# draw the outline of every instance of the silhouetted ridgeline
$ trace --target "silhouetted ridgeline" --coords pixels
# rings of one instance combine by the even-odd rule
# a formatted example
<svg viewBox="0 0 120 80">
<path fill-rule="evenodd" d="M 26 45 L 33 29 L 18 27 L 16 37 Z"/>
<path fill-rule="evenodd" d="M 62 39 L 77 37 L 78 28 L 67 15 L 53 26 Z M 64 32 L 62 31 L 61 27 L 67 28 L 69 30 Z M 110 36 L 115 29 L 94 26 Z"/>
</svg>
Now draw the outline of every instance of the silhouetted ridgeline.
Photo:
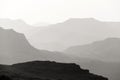
<svg viewBox="0 0 120 80">
<path fill-rule="evenodd" d="M 89 70 L 85 70 L 80 68 L 81 67 L 73 63 L 61 63 L 46 61 L 32 61 L 30 62 L 21 63 L 10 65 L 0 65 L 0 80 L 3 80 L 3 78 L 7 78 L 8 80 L 12 79 L 13 80 L 108 80 L 108 79 L 101 76 L 96 75 L 91 73 L 89 73 Z"/>
<path fill-rule="evenodd" d="M 73 46 L 65 50 L 64 52 L 70 54 L 74 56 L 81 57 L 87 57 L 92 59 L 96 59 L 107 62 L 120 62 L 120 53 L 119 55 L 120 51 L 120 38 L 109 38 L 102 40 L 93 42 L 93 43 L 88 44 L 84 45 L 81 45 Z"/>
<path fill-rule="evenodd" d="M 0 63 L 3 64 L 12 64 L 20 62 L 35 60 L 45 60 L 60 61 L 65 62 L 65 59 L 69 60 L 69 56 L 68 58 L 65 54 L 56 52 L 52 52 L 45 50 L 39 50 L 30 45 L 25 36 L 23 35 L 25 34 L 18 33 L 11 29 L 6 29 L 0 28 Z"/>
<path fill-rule="evenodd" d="M 47 79 L 56 80 L 60 79 L 65 80 L 107 80 L 107 79 L 101 76 L 98 76 L 90 73 L 88 72 L 90 71 L 81 69 L 78 65 L 74 64 L 70 64 L 58 63 L 46 61 L 44 62 L 40 61 L 36 61 L 34 62 L 30 62 L 17 64 L 11 65 L 1 65 L 0 68 L 0 80 L 4 80 L 8 79 L 19 80 L 17 79 L 24 80 L 34 80 Z M 31 46 L 23 34 L 18 33 L 12 30 L 7 30 L 0 28 L 0 63 L 8 64 L 21 62 L 33 60 L 47 60 L 63 62 L 68 62 L 72 61 L 71 57 L 68 56 L 63 53 L 57 52 L 52 52 L 45 50 L 39 50 Z"/>
<path fill-rule="evenodd" d="M 73 46 L 65 50 L 64 52 L 68 54 L 68 55 L 75 56 L 79 57 L 80 61 L 79 59 L 77 62 L 74 62 L 81 65 L 81 67 L 91 70 L 89 71 L 96 74 L 99 74 L 107 77 L 111 80 L 120 80 L 120 69 L 119 71 L 120 67 L 120 38 L 109 38 L 102 40 L 93 42 L 93 43 L 88 44 L 84 45 L 81 45 Z"/>
</svg>

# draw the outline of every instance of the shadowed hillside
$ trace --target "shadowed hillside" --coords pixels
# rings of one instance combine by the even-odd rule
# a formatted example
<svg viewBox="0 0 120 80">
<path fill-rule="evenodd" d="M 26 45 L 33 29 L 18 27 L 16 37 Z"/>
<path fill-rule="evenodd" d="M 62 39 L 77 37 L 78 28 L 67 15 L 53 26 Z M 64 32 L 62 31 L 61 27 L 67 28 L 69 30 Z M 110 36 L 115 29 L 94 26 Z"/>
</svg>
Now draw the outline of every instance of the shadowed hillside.
<svg viewBox="0 0 120 80">
<path fill-rule="evenodd" d="M 91 73 L 89 73 L 89 70 L 85 70 L 80 68 L 81 67 L 73 63 L 68 63 L 70 64 L 64 63 L 59 63 L 47 61 L 34 61 L 32 62 L 28 62 L 16 64 L 10 65 L 1 65 L 0 68 L 0 77 L 4 75 L 5 76 L 7 76 L 13 80 L 19 80 L 17 79 L 24 80 L 108 80 L 108 79 L 101 76 L 96 75 Z"/>
</svg>

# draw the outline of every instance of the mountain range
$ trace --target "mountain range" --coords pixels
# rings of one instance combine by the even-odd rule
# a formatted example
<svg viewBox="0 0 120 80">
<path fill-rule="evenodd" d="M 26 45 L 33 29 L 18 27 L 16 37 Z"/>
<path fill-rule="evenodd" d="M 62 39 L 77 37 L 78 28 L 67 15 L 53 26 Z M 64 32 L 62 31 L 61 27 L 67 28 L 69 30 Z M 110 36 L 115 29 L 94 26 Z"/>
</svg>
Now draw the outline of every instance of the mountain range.
<svg viewBox="0 0 120 80">
<path fill-rule="evenodd" d="M 80 65 L 81 65 L 81 67 L 85 69 L 89 69 L 91 71 L 89 72 L 95 73 L 99 75 L 102 75 L 111 79 L 112 80 L 118 80 L 120 79 L 119 76 L 115 77 L 117 76 L 115 75 L 119 75 L 119 68 L 120 64 L 118 63 L 114 63 L 114 64 L 110 62 L 111 63 L 105 62 L 103 62 L 96 59 L 85 58 L 83 57 L 77 56 L 67 53 L 52 51 L 43 50 L 39 49 L 41 50 L 35 48 L 30 44 L 29 43 L 26 38 L 22 33 L 19 33 L 11 29 L 6 29 L 0 28 L 0 39 L 1 37 L 0 46 L 0 63 L 3 64 L 10 64 L 22 62 L 37 60 L 41 60 L 43 61 L 47 60 L 60 62 L 69 63 L 76 63 Z M 108 41 L 110 40 L 109 38 Z M 105 68 L 102 68 L 103 67 Z"/>
<path fill-rule="evenodd" d="M 70 19 L 60 23 L 54 24 L 48 26 L 44 29 L 39 29 L 33 34 L 29 37 L 27 37 L 30 43 L 35 47 L 39 49 L 46 49 L 52 51 L 64 51 L 64 49 L 71 47 L 69 46 L 81 45 L 88 44 L 95 41 L 102 40 L 103 40 L 110 37 L 119 37 L 120 39 L 120 32 L 119 30 L 120 22 L 105 22 L 97 20 L 93 18 L 87 18 L 83 19 L 77 18 L 72 18 Z"/>
<path fill-rule="evenodd" d="M 29 43 L 24 35 L 24 34 L 13 31 L 15 30 L 10 29 L 6 29 L 0 28 L 0 63 L 7 64 L 11 64 L 21 62 L 35 60 L 49 60 L 53 61 L 51 60 L 60 61 L 66 61 L 63 59 L 69 60 L 69 56 L 68 58 L 65 54 L 58 52 L 53 52 L 45 50 L 39 50 L 35 48 L 31 45 Z"/>
<path fill-rule="evenodd" d="M 90 44 L 82 45 L 73 46 L 65 50 L 64 52 L 69 54 L 73 56 L 90 58 L 93 59 L 97 59 L 102 61 L 111 62 L 120 62 L 120 38 L 107 38 L 107 39 L 99 41 L 96 41 Z"/>
<path fill-rule="evenodd" d="M 15 31 L 20 33 L 24 33 L 24 34 L 31 45 L 33 45 L 35 48 L 48 50 L 51 51 L 63 51 L 71 46 L 80 45 L 88 44 L 95 41 L 102 40 L 103 40 L 110 37 L 119 37 L 120 39 L 120 32 L 119 30 L 120 22 L 105 22 L 97 20 L 93 18 L 72 18 L 63 22 L 54 24 L 51 24 L 44 26 L 41 25 L 41 26 L 30 25 L 26 23 L 22 20 L 18 19 L 19 20 L 4 19 L 0 19 L 0 26 L 4 28 L 10 29 L 14 29 Z"/>
<path fill-rule="evenodd" d="M 78 61 L 75 62 L 79 64 L 84 68 L 89 69 L 90 71 L 94 73 L 103 75 L 107 77 L 111 80 L 119 80 L 120 78 L 118 75 L 120 74 L 120 69 L 119 71 L 120 65 L 120 38 L 107 38 L 107 39 L 99 41 L 96 41 L 92 43 L 84 45 L 81 45 L 73 46 L 65 50 L 65 51 L 63 52 L 67 54 L 78 58 L 79 56 L 80 60 Z M 82 62 L 81 60 L 82 58 Z"/>
<path fill-rule="evenodd" d="M 79 64 L 82 68 L 91 70 L 90 71 L 90 72 L 107 77 L 111 80 L 118 80 L 120 79 L 119 75 L 120 73 L 119 69 L 120 65 L 119 56 L 119 47 L 120 39 L 118 38 L 113 38 L 112 36 L 116 37 L 117 35 L 119 38 L 119 22 L 103 22 L 93 19 L 71 19 L 62 23 L 56 24 L 50 26 L 44 27 L 42 29 L 38 27 L 31 30 L 30 30 L 30 34 L 15 30 L 11 29 L 6 29 L 0 28 L 0 40 L 1 38 L 0 45 L 0 63 L 3 64 L 11 64 L 21 62 L 36 60 L 47 60 L 61 62 L 68 63 L 73 62 Z M 48 51 L 49 49 L 52 50 L 58 50 L 58 49 L 63 52 L 53 51 Z M 103 39 L 107 37 L 111 37 L 112 38 Z M 41 45 L 42 47 L 39 47 L 36 45 Z M 43 46 L 49 47 L 47 48 L 43 47 Z M 84 25 L 82 26 L 77 26 L 79 25 Z M 29 31 L 29 29 L 25 29 Z M 47 44 L 51 43 L 50 44 L 50 45 Z M 45 49 L 47 50 L 42 50 Z"/>
</svg>

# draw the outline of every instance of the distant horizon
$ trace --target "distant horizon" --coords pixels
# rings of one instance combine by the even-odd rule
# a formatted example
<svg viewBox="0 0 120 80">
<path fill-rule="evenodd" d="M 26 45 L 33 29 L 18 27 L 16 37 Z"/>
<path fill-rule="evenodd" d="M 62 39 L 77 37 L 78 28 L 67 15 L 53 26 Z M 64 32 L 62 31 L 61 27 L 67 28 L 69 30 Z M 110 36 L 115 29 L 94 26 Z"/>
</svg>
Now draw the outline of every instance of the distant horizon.
<svg viewBox="0 0 120 80">
<path fill-rule="evenodd" d="M 120 22 L 120 21 L 108 20 L 102 20 L 92 17 L 88 17 L 80 18 L 72 17 L 74 18 L 69 18 L 62 21 L 60 21 L 53 23 L 41 21 L 42 22 L 38 21 L 32 24 L 23 19 L 17 18 L 18 19 L 6 18 L 0 18 L 0 20 L 7 20 L 18 21 L 16 20 L 22 21 L 29 25 L 33 26 L 37 24 L 40 25 L 38 24 L 43 24 L 47 23 L 45 24 L 49 25 L 53 24 L 51 25 L 56 24 L 63 23 L 63 22 L 73 19 L 82 19 L 80 20 L 84 19 L 88 20 L 86 19 L 91 19 L 102 22 Z M 39 25 L 39 27 L 40 27 L 40 26 Z M 41 27 L 42 27 L 42 26 L 41 25 Z"/>
<path fill-rule="evenodd" d="M 116 0 L 82 0 L 0 0 L 0 18 L 20 19 L 21 19 L 30 24 L 33 24 L 39 22 L 57 23 L 62 22 L 70 18 L 84 18 L 91 17 L 104 21 L 120 21 L 120 15 L 119 17 L 120 11 L 120 7 L 119 3 L 120 1 Z"/>
</svg>

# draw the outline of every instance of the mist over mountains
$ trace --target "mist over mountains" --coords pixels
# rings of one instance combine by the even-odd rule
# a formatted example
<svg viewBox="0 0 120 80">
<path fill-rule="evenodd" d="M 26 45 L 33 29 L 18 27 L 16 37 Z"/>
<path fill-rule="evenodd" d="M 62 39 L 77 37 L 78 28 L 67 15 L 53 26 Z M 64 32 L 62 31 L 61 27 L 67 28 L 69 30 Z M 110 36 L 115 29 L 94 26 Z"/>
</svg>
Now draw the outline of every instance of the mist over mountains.
<svg viewBox="0 0 120 80">
<path fill-rule="evenodd" d="M 33 79 L 41 80 L 39 79 L 45 80 L 46 78 L 49 79 L 56 79 L 60 78 L 64 80 L 68 79 L 75 80 L 73 79 L 80 80 L 78 79 L 90 80 L 88 79 L 94 80 L 98 79 L 103 80 L 108 80 L 107 78 L 90 73 L 89 70 L 85 70 L 80 68 L 78 65 L 74 64 L 70 64 L 70 61 L 71 63 L 73 58 L 63 53 L 59 52 L 52 52 L 45 50 L 39 50 L 31 46 L 24 35 L 20 33 L 18 33 L 11 29 L 6 29 L 0 28 L 0 39 L 1 37 L 0 46 L 0 79 L 4 79 L 3 80 L 6 78 L 4 77 L 9 77 L 14 80 L 18 79 L 27 80 L 35 80 Z M 40 63 L 40 61 L 24 63 L 17 64 L 11 65 L 1 65 L 4 64 L 11 64 L 16 63 L 29 61 L 33 61 L 34 60 L 48 60 L 53 61 L 64 62 L 63 64 L 52 62 L 46 61 L 48 62 L 42 61 Z M 69 65 L 68 63 L 69 61 Z M 2 75 L 2 78 L 1 77 Z"/>
<path fill-rule="evenodd" d="M 22 20 L 18 19 L 17 20 L 7 19 L 0 19 L 0 26 L 6 29 L 13 29 L 18 32 L 21 33 L 27 33 L 27 31 L 32 29 L 33 27 L 26 23 Z"/>
<path fill-rule="evenodd" d="M 111 80 L 119 80 L 120 78 L 118 75 L 120 74 L 120 69 L 119 71 L 120 65 L 120 43 L 119 45 L 120 41 L 120 38 L 107 38 L 107 39 L 99 41 L 94 42 L 90 44 L 83 45 L 79 45 L 71 47 L 65 50 L 64 53 L 68 53 L 67 54 L 75 57 L 79 57 L 80 60 L 75 62 L 79 64 L 84 68 L 87 68 L 88 69 L 92 72 L 98 74 L 103 75 L 107 77 Z"/>
<path fill-rule="evenodd" d="M 25 34 L 18 33 L 11 29 L 6 29 L 0 28 L 0 63 L 5 64 L 11 64 L 21 62 L 35 60 L 46 60 L 57 61 L 61 62 L 66 60 L 63 59 L 68 59 L 69 62 L 69 56 L 68 58 L 65 54 L 58 52 L 52 52 L 45 50 L 39 50 L 30 45 L 25 36 L 23 35 Z"/>
<path fill-rule="evenodd" d="M 103 40 L 110 37 L 120 37 L 119 26 L 120 26 L 120 22 L 105 22 L 97 20 L 93 18 L 72 18 L 70 19 L 60 23 L 48 25 L 46 26 L 35 27 L 34 25 L 29 25 L 24 22 L 25 21 L 19 20 L 1 19 L 0 22 L 1 27 L 8 28 L 8 27 L 13 29 L 18 32 L 23 33 L 25 33 L 24 34 L 29 42 L 36 48 L 41 49 L 46 49 L 52 51 L 63 51 L 71 46 L 81 45 L 88 44 L 95 41 L 102 40 Z"/>
<path fill-rule="evenodd" d="M 119 50 L 120 44 L 120 39 L 116 37 L 120 37 L 119 32 L 119 27 L 120 23 L 118 22 L 103 22 L 92 18 L 82 19 L 74 19 L 74 18 L 66 21 L 62 23 L 55 24 L 44 27 L 37 27 L 31 26 L 20 20 L 14 21 L 8 20 L 8 22 L 0 20 L 0 23 L 5 23 L 0 27 L 6 26 L 7 29 L 0 28 L 0 40 L 1 38 L 0 45 L 0 63 L 3 64 L 10 64 L 27 61 L 38 60 L 47 60 L 60 62 L 71 63 L 71 62 L 79 64 L 82 68 L 91 70 L 90 71 L 90 72 L 98 74 L 107 77 L 111 80 L 119 80 L 120 78 L 119 76 L 120 72 L 119 68 L 120 66 L 120 58 L 119 60 L 120 54 L 119 56 L 120 48 Z M 61 52 L 56 52 L 58 51 L 63 51 Z"/>
<path fill-rule="evenodd" d="M 81 57 L 84 57 L 93 59 L 97 59 L 102 61 L 111 62 L 120 62 L 120 58 L 119 60 L 120 56 L 120 38 L 108 38 L 106 39 L 101 41 L 97 41 L 90 44 L 83 45 L 73 46 L 65 50 L 65 53 L 71 54 L 71 55 L 79 57 L 77 56 Z"/>
<path fill-rule="evenodd" d="M 14 30 L 10 29 L 6 29 L 0 28 L 0 39 L 1 37 L 0 45 L 1 43 L 0 48 L 0 63 L 3 64 L 11 64 L 21 62 L 23 62 L 37 60 L 47 60 L 60 62 L 69 63 L 73 62 L 78 64 L 82 66 L 81 67 L 85 69 L 89 69 L 90 71 L 90 72 L 105 76 L 106 77 L 111 78 L 109 79 L 119 80 L 119 76 L 115 76 L 117 75 L 116 74 L 118 75 L 119 73 L 119 63 L 114 63 L 116 64 L 110 63 L 102 62 L 95 59 L 91 59 L 82 57 L 80 58 L 78 55 L 77 57 L 70 54 L 67 54 L 59 52 L 52 52 L 45 50 L 39 50 L 31 46 L 23 34 L 15 32 Z M 105 68 L 102 68 L 103 67 Z"/>
<path fill-rule="evenodd" d="M 64 22 L 47 26 L 47 28 L 43 30 L 39 30 L 34 33 L 31 37 L 28 37 L 28 39 L 32 45 L 33 45 L 37 48 L 41 49 L 45 49 L 53 51 L 63 51 L 65 49 L 71 47 L 69 46 L 82 45 L 87 44 L 95 41 L 102 40 L 103 40 L 110 37 L 120 37 L 119 33 L 120 35 L 119 29 L 120 23 L 118 22 L 104 22 L 97 20 L 93 18 L 88 18 L 82 19 L 76 18 L 72 18 Z"/>
<path fill-rule="evenodd" d="M 26 36 L 30 36 L 34 34 L 36 31 L 40 29 L 41 30 L 45 28 L 46 27 L 39 27 L 42 26 L 46 26 L 50 24 L 44 23 L 37 23 L 33 25 L 28 24 L 22 20 L 21 19 L 11 20 L 13 19 L 9 19 L 5 18 L 7 19 L 0 19 L 0 27 L 3 27 L 5 29 L 12 29 L 16 31 L 17 32 L 22 33 Z"/>
</svg>

